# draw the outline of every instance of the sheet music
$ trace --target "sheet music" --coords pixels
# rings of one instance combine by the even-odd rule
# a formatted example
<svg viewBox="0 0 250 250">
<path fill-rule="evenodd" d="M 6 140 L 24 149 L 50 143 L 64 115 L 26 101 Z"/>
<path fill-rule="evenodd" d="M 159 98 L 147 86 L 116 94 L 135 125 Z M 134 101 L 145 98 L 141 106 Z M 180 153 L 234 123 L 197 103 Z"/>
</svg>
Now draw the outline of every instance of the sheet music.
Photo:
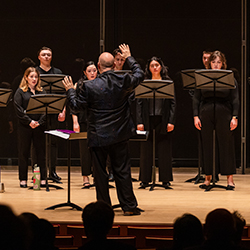
<svg viewBox="0 0 250 250">
<path fill-rule="evenodd" d="M 45 131 L 45 133 L 57 136 L 64 139 L 69 139 L 70 135 L 69 133 L 65 133 L 61 131 L 55 130 L 51 130 L 49 131 Z"/>
</svg>

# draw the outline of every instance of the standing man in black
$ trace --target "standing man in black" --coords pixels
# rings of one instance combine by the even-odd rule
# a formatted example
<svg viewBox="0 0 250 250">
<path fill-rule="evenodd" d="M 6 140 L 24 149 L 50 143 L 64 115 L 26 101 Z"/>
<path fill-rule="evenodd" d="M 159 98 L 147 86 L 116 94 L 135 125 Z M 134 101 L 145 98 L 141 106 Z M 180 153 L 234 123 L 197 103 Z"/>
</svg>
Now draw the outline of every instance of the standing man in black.
<svg viewBox="0 0 250 250">
<path fill-rule="evenodd" d="M 37 68 L 41 75 L 42 74 L 62 74 L 61 70 L 52 66 L 51 67 L 52 55 L 52 51 L 50 48 L 46 47 L 42 47 L 38 52 L 38 58 L 40 62 L 40 64 Z M 57 153 L 58 148 L 57 137 L 53 136 L 51 138 L 51 155 L 50 160 L 51 162 L 49 172 L 49 178 L 55 182 L 59 182 L 62 178 L 57 175 L 56 170 L 57 161 L 58 151 Z M 53 129 L 58 129 L 59 127 L 59 123 L 57 122 L 63 122 L 65 121 L 66 109 L 64 108 L 63 112 L 58 115 L 53 114 L 49 115 L 49 119 L 48 128 L 46 128 L 50 130 Z"/>
<path fill-rule="evenodd" d="M 106 52 L 102 53 L 99 58 L 98 67 L 100 74 L 96 79 L 85 83 L 77 94 L 74 89 L 71 78 L 65 77 L 63 82 L 67 91 L 68 105 L 74 110 L 79 110 L 86 106 L 88 113 L 88 145 L 91 151 L 93 164 L 97 196 L 97 200 L 102 200 L 111 205 L 108 182 L 108 175 L 106 171 L 106 165 L 107 155 L 110 155 L 111 164 L 116 184 L 118 198 L 122 209 L 125 215 L 139 215 L 140 211 L 137 207 L 137 202 L 133 192 L 130 167 L 131 167 L 128 149 L 128 140 L 135 132 L 135 128 L 130 113 L 130 107 L 128 99 L 133 90 L 144 80 L 144 74 L 139 65 L 131 55 L 130 50 L 128 45 L 123 44 L 119 46 L 122 56 L 124 57 L 133 74 L 116 75 L 113 70 L 114 58 L 110 53 Z"/>
</svg>

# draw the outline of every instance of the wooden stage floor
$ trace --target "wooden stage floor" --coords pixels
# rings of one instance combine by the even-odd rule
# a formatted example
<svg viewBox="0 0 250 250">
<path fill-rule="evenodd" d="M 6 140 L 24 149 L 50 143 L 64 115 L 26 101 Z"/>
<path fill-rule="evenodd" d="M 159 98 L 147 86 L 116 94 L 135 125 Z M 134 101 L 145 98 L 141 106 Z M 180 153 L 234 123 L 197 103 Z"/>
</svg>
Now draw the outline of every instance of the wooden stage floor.
<svg viewBox="0 0 250 250">
<path fill-rule="evenodd" d="M 156 188 L 152 192 L 147 189 L 138 189 L 140 182 L 133 182 L 134 190 L 136 196 L 140 207 L 146 211 L 139 216 L 134 216 L 130 217 L 124 216 L 119 208 L 115 210 L 115 224 L 143 225 L 166 224 L 172 224 L 175 218 L 185 213 L 191 213 L 197 216 L 203 223 L 208 212 L 216 208 L 225 208 L 231 211 L 238 210 L 246 220 L 248 226 L 250 223 L 250 174 L 236 174 L 234 177 L 236 187 L 235 191 L 227 191 L 223 189 L 214 189 L 206 193 L 193 183 L 186 183 L 185 180 L 192 178 L 197 174 L 197 168 L 173 168 L 174 180 L 172 183 L 172 190 L 168 189 Z M 45 210 L 45 208 L 62 203 L 67 202 L 67 167 L 58 167 L 57 172 L 63 179 L 63 184 L 57 186 L 61 186 L 65 189 L 59 190 L 51 188 L 49 193 L 44 188 L 39 191 L 35 191 L 26 189 L 21 189 L 19 185 L 17 166 L 2 166 L 1 181 L 5 187 L 5 192 L 0 194 L 0 203 L 9 205 L 17 215 L 23 212 L 30 212 L 35 213 L 38 217 L 47 219 L 52 222 L 65 223 L 81 223 L 81 212 L 72 209 L 68 207 L 60 208 L 53 210 Z M 70 201 L 82 207 L 96 199 L 94 187 L 87 189 L 81 189 L 82 185 L 82 178 L 80 172 L 80 167 L 71 167 L 71 197 Z M 117 204 L 116 189 L 112 188 L 110 193 L 113 204 Z M 137 179 L 139 170 L 138 168 L 132 168 L 132 177 Z M 219 184 L 226 185 L 226 176 L 220 176 Z M 29 186 L 32 186 L 31 179 L 33 173 L 29 170 Z"/>
</svg>

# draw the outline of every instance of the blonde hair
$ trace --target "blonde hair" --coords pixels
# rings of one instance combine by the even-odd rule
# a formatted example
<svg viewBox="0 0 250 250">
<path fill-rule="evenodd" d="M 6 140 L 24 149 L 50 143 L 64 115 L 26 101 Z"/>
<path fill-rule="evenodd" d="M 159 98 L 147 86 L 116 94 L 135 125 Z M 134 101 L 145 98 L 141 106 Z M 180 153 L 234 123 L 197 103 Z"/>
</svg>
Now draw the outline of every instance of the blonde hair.
<svg viewBox="0 0 250 250">
<path fill-rule="evenodd" d="M 22 89 L 25 92 L 27 92 L 29 85 L 28 87 L 28 82 L 26 78 L 28 77 L 31 72 L 36 72 L 38 76 L 38 80 L 36 86 L 35 85 L 35 90 L 40 91 L 44 90 L 43 89 L 40 85 L 41 83 L 40 79 L 40 75 L 39 71 L 35 68 L 34 67 L 30 67 L 26 69 L 24 73 L 23 77 L 19 86 L 21 90 Z"/>
</svg>

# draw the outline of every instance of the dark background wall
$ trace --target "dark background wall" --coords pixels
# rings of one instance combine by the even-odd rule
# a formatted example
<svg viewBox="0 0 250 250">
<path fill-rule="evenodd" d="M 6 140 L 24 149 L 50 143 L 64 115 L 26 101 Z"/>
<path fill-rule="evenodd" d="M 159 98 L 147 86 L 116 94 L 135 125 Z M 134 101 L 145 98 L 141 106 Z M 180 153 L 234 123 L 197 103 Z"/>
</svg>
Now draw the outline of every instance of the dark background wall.
<svg viewBox="0 0 250 250">
<path fill-rule="evenodd" d="M 171 78 L 175 81 L 177 105 L 177 119 L 174 137 L 173 154 L 176 166 L 182 165 L 186 166 L 196 164 L 197 154 L 197 132 L 193 125 L 191 99 L 187 91 L 182 89 L 179 72 L 183 69 L 202 68 L 201 56 L 203 50 L 208 48 L 212 50 L 218 49 L 225 53 L 228 61 L 228 68 L 236 68 L 240 73 L 241 59 L 241 1 L 235 0 L 229 2 L 225 0 L 212 0 L 208 1 L 192 0 L 139 1 L 123 0 L 106 0 L 106 50 L 111 52 L 122 42 L 129 43 L 133 56 L 145 62 L 154 55 L 161 57 L 168 67 Z M 14 78 L 19 72 L 19 62 L 25 57 L 30 57 L 38 64 L 37 52 L 40 47 L 47 46 L 53 48 L 53 65 L 61 69 L 66 75 L 71 73 L 74 59 L 80 57 L 86 61 L 91 60 L 97 61 L 99 53 L 99 0 L 85 1 L 62 1 L 1 1 L 0 16 L 0 33 L 1 37 L 0 56 L 1 81 L 12 82 Z M 0 158 L 17 158 L 17 151 L 16 132 L 8 136 L 6 121 L 1 118 L 1 145 Z M 240 128 L 236 132 L 236 151 L 239 166 L 240 152 Z M 139 158 L 138 143 L 131 143 L 131 149 L 132 158 Z M 66 155 L 64 146 L 60 145 L 59 157 L 63 159 Z M 1 108 L 2 118 L 8 110 Z M 77 150 L 74 150 L 73 157 L 78 157 Z M 69 128 L 71 123 L 69 118 L 68 123 Z"/>
</svg>

